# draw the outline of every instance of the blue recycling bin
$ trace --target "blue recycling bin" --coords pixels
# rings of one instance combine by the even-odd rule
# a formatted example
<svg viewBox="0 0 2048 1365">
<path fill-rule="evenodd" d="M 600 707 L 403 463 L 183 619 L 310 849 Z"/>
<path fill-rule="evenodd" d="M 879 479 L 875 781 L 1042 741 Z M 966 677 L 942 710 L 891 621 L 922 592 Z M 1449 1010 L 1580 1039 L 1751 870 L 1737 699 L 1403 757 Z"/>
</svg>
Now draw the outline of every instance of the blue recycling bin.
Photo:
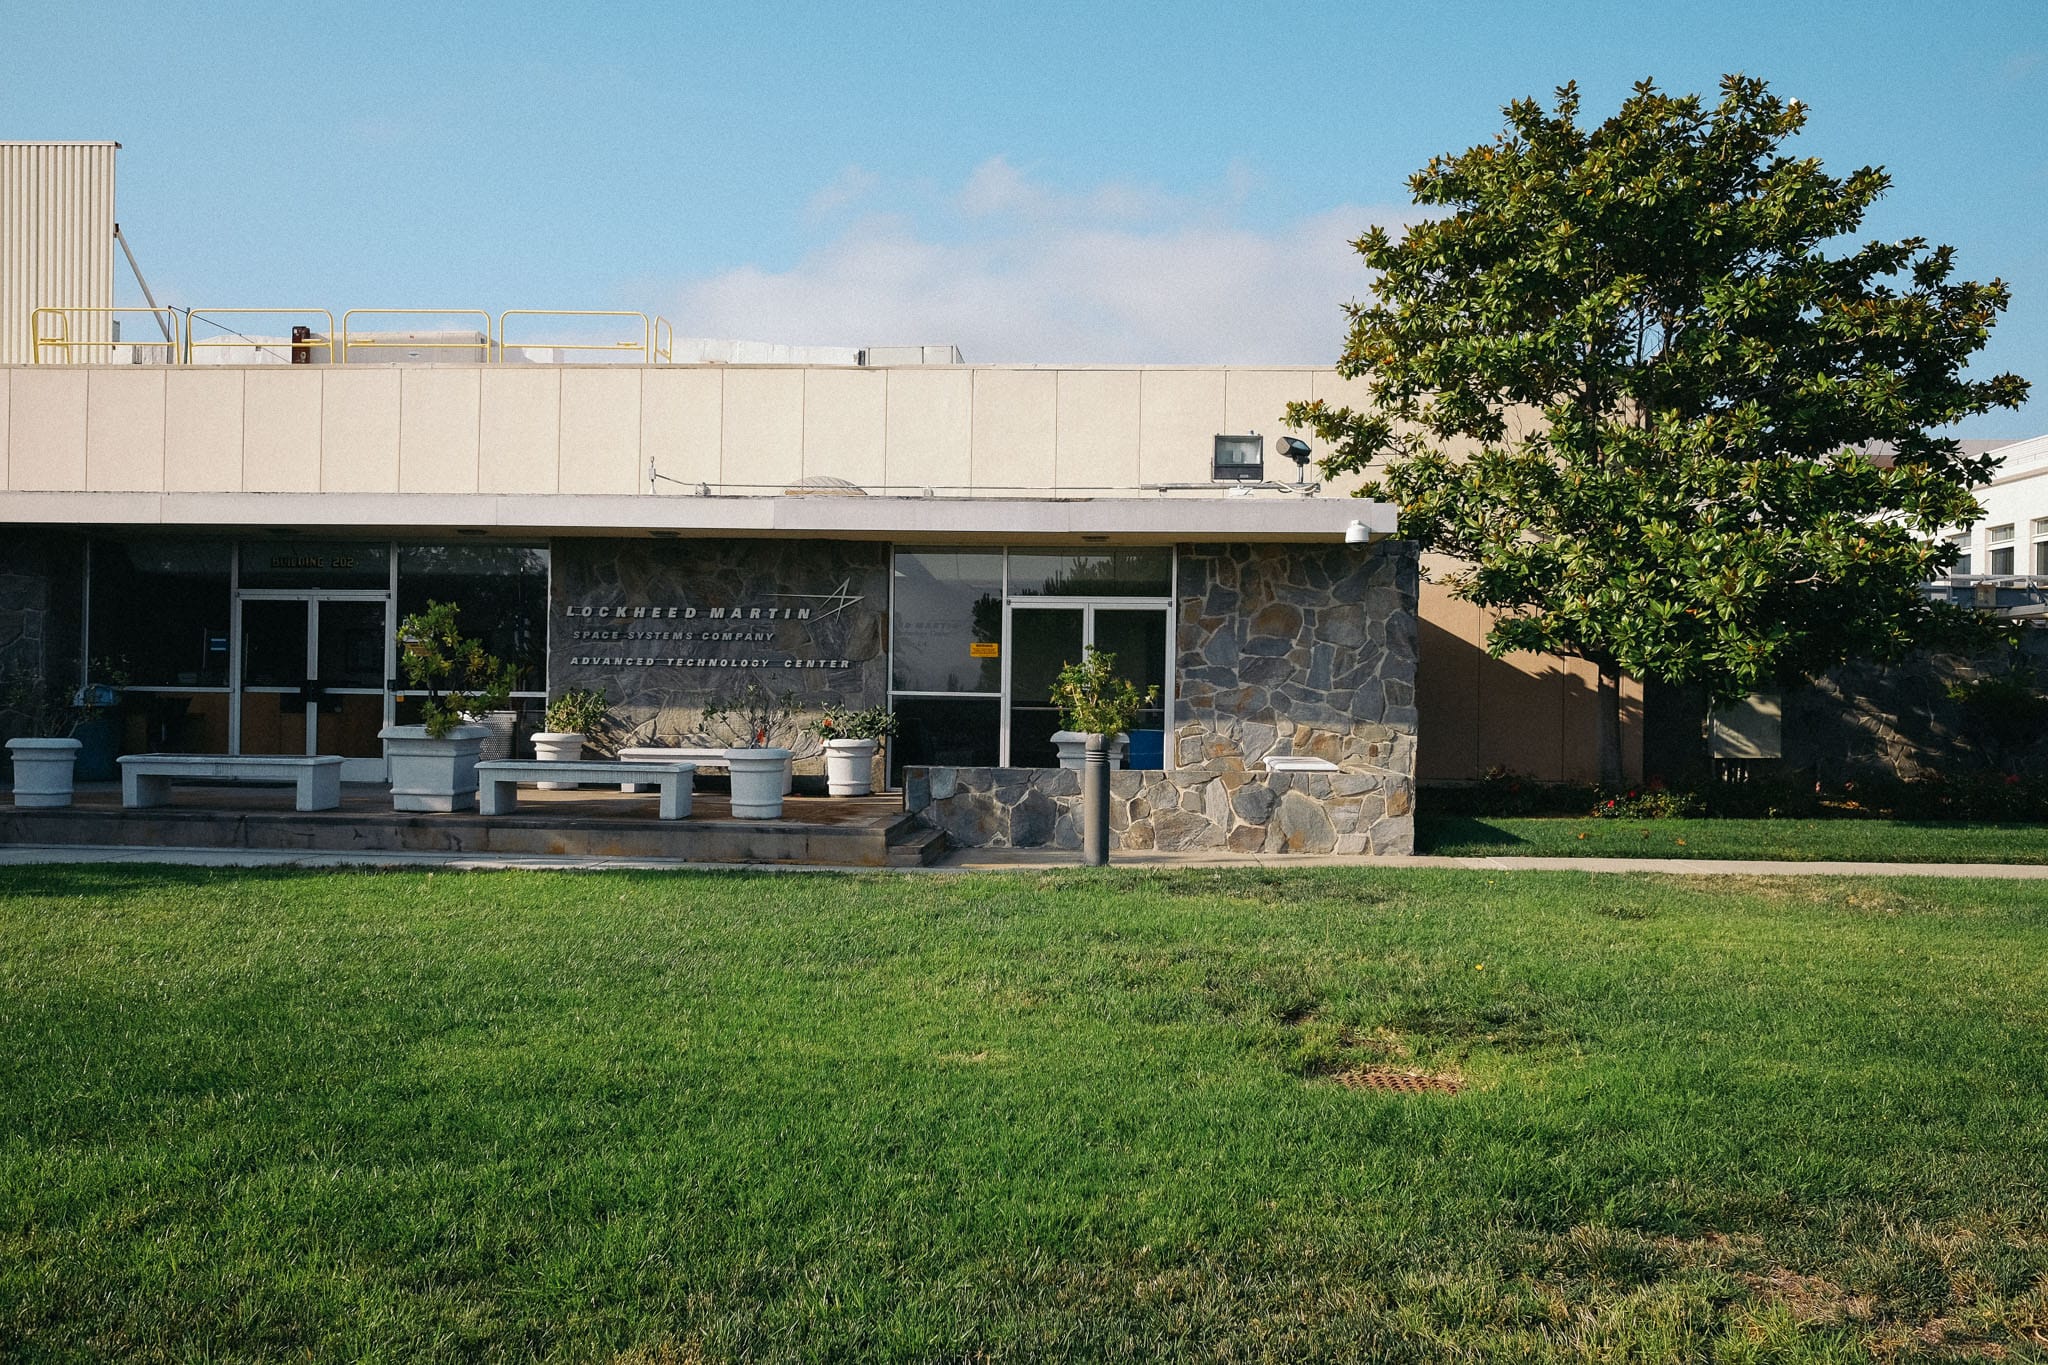
<svg viewBox="0 0 2048 1365">
<path fill-rule="evenodd" d="M 1134 770 L 1157 770 L 1163 768 L 1163 729 L 1142 729 L 1129 732 L 1126 761 L 1127 767 Z"/>
</svg>

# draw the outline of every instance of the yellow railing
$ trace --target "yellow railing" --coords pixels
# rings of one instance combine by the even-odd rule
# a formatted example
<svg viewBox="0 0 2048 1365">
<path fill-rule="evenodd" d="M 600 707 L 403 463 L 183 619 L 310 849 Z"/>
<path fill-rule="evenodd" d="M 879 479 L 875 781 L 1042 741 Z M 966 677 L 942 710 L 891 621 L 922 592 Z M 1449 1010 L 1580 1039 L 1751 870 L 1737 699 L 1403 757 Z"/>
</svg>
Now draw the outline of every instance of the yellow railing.
<svg viewBox="0 0 2048 1365">
<path fill-rule="evenodd" d="M 167 360 L 175 360 L 180 353 L 180 320 L 177 311 L 169 308 L 76 306 L 36 308 L 31 314 L 32 354 L 35 363 L 77 364 L 115 363 L 115 347 L 140 347 L 165 348 Z M 104 336 L 73 336 L 72 315 L 81 315 L 82 323 L 103 317 L 110 322 L 125 314 L 137 314 L 153 318 L 160 332 L 168 331 L 168 338 L 113 340 L 111 325 Z M 45 361 L 45 348 L 56 352 L 55 358 Z M 92 350 L 105 351 L 103 359 L 92 356 Z M 80 332 L 99 330 L 81 326 Z"/>
<path fill-rule="evenodd" d="M 509 310 L 499 315 L 497 346 L 501 362 L 506 348 L 514 343 L 523 348 L 614 352 L 637 351 L 646 362 L 653 363 L 653 330 L 648 314 L 634 311 L 580 310 Z M 595 342 L 522 339 L 515 343 L 509 339 L 507 320 L 513 317 L 571 318 L 632 318 L 640 322 L 641 339 Z"/>
<path fill-rule="evenodd" d="M 488 364 L 492 355 L 493 320 L 487 311 L 468 309 L 357 309 L 346 310 L 342 315 L 339 360 L 344 364 L 355 350 L 391 349 L 412 351 L 447 350 L 482 352 L 482 360 Z M 353 320 L 359 317 L 409 318 L 420 319 L 476 318 L 482 321 L 476 340 L 409 341 L 353 335 Z"/>
<path fill-rule="evenodd" d="M 331 311 L 319 308 L 206 308 L 188 310 L 185 343 L 185 358 L 189 364 L 194 350 L 246 347 L 261 351 L 282 349 L 292 351 L 302 348 L 327 351 L 332 359 L 334 348 L 335 323 Z M 236 330 L 223 327 L 215 319 L 221 317 L 257 317 L 261 316 L 311 318 L 317 317 L 325 320 L 325 328 L 302 340 L 253 339 Z M 231 334 L 225 337 L 200 340 L 195 331 L 200 322 L 210 323 Z"/>
<path fill-rule="evenodd" d="M 661 364 L 673 363 L 674 333 L 672 324 L 665 318 L 657 315 L 653 320 L 653 338 L 654 350 L 650 363 Z"/>
</svg>

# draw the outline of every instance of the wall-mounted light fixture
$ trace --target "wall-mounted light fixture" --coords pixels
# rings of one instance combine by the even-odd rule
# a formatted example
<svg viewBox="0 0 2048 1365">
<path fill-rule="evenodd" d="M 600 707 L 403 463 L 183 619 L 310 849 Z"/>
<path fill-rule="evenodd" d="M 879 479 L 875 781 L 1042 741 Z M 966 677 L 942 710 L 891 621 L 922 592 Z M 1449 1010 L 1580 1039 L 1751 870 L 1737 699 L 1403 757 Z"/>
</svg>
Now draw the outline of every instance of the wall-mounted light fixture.
<svg viewBox="0 0 2048 1365">
<path fill-rule="evenodd" d="M 1217 434 L 1214 439 L 1213 479 L 1219 481 L 1263 481 L 1264 438 L 1254 431 L 1243 435 Z"/>
</svg>

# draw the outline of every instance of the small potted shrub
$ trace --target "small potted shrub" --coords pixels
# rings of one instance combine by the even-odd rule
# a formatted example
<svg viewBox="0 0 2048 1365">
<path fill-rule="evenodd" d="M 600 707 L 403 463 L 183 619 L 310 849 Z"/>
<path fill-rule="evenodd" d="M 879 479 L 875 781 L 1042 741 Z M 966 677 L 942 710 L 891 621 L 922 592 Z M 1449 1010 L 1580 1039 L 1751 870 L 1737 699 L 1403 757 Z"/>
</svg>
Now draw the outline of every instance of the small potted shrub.
<svg viewBox="0 0 2048 1365">
<path fill-rule="evenodd" d="M 609 720 L 609 698 L 602 689 L 593 691 L 571 688 L 547 705 L 543 720 L 544 730 L 531 736 L 536 758 L 542 761 L 569 762 L 580 759 L 587 740 L 602 730 Z M 563 789 L 573 787 L 574 783 L 545 781 L 536 784 L 543 789 Z"/>
<path fill-rule="evenodd" d="M 712 700 L 703 710 L 703 730 L 726 744 L 724 752 L 731 776 L 731 812 L 735 818 L 779 819 L 792 777 L 793 751 L 770 742 L 786 719 L 792 698 L 772 692 L 752 679 L 736 696 Z"/>
<path fill-rule="evenodd" d="M 425 692 L 421 724 L 388 726 L 380 732 L 390 766 L 394 810 L 414 812 L 448 812 L 475 808 L 478 782 L 475 769 L 488 729 L 470 722 L 506 705 L 514 678 L 511 667 L 488 653 L 479 641 L 461 636 L 456 605 L 429 601 L 427 610 L 405 617 L 398 629 L 400 669 L 409 688 Z"/>
<path fill-rule="evenodd" d="M 12 675 L 0 690 L 0 722 L 12 736 L 6 743 L 13 766 L 13 804 L 20 807 L 64 807 L 72 804 L 77 760 L 84 744 L 74 736 L 77 726 L 91 717 L 59 688 L 53 688 L 38 671 Z"/>
<path fill-rule="evenodd" d="M 1078 769 L 1083 766 L 1087 736 L 1101 733 L 1111 742 L 1111 766 L 1120 768 L 1128 742 L 1128 732 L 1139 712 L 1158 703 L 1159 689 L 1155 686 L 1141 693 L 1133 682 L 1115 675 L 1115 656 L 1089 646 L 1081 662 L 1063 665 L 1050 695 L 1060 715 L 1063 729 L 1051 737 L 1060 754 L 1060 767 Z"/>
<path fill-rule="evenodd" d="M 873 790 L 873 764 L 879 741 L 895 735 L 898 728 L 897 716 L 884 705 L 856 711 L 832 707 L 810 725 L 811 730 L 823 740 L 828 793 L 834 797 L 870 795 Z"/>
</svg>

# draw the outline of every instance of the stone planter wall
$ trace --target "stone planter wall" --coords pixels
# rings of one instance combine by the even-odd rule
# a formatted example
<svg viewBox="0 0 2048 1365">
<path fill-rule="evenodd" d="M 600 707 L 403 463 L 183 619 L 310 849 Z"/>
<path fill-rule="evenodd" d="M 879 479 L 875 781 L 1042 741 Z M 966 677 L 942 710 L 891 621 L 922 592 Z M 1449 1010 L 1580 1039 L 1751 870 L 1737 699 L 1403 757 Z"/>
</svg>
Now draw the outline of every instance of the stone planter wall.
<svg viewBox="0 0 2048 1365">
<path fill-rule="evenodd" d="M 1412 777 L 1383 772 L 1265 773 L 1214 765 L 1163 771 L 1118 771 L 1111 774 L 1112 847 L 1129 850 L 1403 854 L 1413 853 Z M 912 768 L 905 770 L 905 807 L 961 847 L 1048 847 L 1077 850 L 1081 847 L 1080 774 L 1070 769 Z"/>
</svg>

